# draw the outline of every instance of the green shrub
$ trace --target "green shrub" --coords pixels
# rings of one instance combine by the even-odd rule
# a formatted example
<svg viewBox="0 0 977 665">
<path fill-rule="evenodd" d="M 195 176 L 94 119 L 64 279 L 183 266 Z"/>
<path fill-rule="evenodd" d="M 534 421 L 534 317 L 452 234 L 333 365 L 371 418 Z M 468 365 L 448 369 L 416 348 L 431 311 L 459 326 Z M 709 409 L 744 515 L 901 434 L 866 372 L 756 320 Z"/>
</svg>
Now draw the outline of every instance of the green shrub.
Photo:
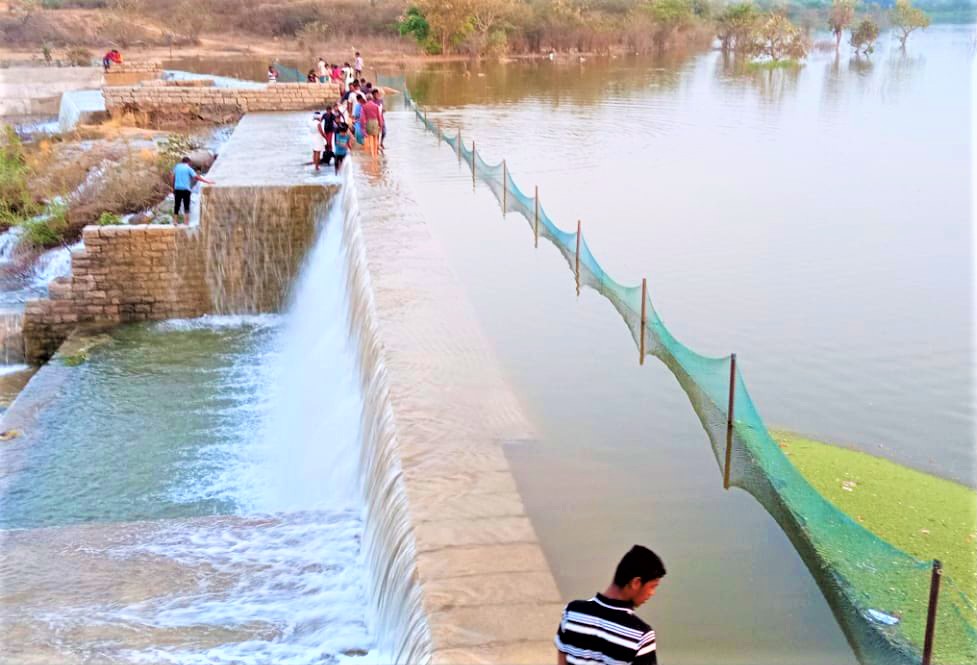
<svg viewBox="0 0 977 665">
<path fill-rule="evenodd" d="M 98 226 L 107 226 L 122 225 L 123 222 L 120 216 L 111 212 L 105 211 L 100 216 L 96 222 Z"/>
<path fill-rule="evenodd" d="M 63 244 L 68 226 L 66 215 L 67 207 L 61 203 L 49 205 L 44 215 L 42 215 L 21 221 L 20 225 L 24 228 L 23 242 L 36 248 L 48 248 Z"/>
<path fill-rule="evenodd" d="M 17 223 L 37 211 L 28 187 L 29 171 L 23 144 L 11 125 L 6 125 L 0 135 L 0 228 L 5 228 Z"/>
</svg>

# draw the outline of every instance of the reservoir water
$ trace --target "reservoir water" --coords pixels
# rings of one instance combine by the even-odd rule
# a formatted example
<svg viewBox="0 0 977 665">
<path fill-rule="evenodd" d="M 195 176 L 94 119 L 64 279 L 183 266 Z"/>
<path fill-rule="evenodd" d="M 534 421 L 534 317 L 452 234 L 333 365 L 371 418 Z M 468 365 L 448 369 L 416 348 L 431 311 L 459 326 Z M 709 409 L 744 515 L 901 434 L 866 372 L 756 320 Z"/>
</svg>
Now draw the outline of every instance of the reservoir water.
<svg viewBox="0 0 977 665">
<path fill-rule="evenodd" d="M 659 314 L 683 343 L 712 356 L 735 351 L 755 402 L 769 424 L 848 445 L 974 486 L 974 426 L 971 228 L 971 101 L 967 87 L 975 53 L 973 26 L 940 26 L 924 32 L 901 53 L 886 33 L 870 62 L 814 52 L 801 70 L 742 71 L 715 52 L 665 60 L 615 59 L 428 68 L 406 76 L 413 95 L 443 127 L 459 128 L 489 164 L 503 159 L 525 192 L 538 184 L 547 213 L 567 231 L 580 219 L 591 250 L 616 280 L 631 285 L 646 277 Z M 669 662 L 844 663 L 855 659 L 823 596 L 786 537 L 761 507 L 741 491 L 723 492 L 709 443 L 684 394 L 666 368 L 654 362 L 639 368 L 633 342 L 610 304 L 588 290 L 578 298 L 564 259 L 546 242 L 534 251 L 531 233 L 515 214 L 504 220 L 492 195 L 480 185 L 473 190 L 469 171 L 411 116 L 391 116 L 386 164 L 363 174 L 386 187 L 396 173 L 402 196 L 416 202 L 453 265 L 540 436 L 540 441 L 510 446 L 509 456 L 544 549 L 565 598 L 584 596 L 605 585 L 616 558 L 635 541 L 650 545 L 664 556 L 670 574 L 647 610 Z"/>
</svg>

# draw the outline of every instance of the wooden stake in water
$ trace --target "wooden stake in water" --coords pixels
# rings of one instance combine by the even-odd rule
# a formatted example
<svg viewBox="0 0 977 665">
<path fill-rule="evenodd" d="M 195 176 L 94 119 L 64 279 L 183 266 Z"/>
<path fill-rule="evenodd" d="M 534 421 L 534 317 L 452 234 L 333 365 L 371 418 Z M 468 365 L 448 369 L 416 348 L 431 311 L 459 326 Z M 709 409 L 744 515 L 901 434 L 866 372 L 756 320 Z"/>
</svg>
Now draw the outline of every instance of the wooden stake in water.
<svg viewBox="0 0 977 665">
<path fill-rule="evenodd" d="M 642 283 L 641 308 L 639 358 L 639 364 L 643 366 L 645 357 L 645 344 L 647 321 L 647 314 L 646 310 L 647 298 L 647 279 L 643 277 Z"/>
<path fill-rule="evenodd" d="M 723 486 L 725 490 L 729 488 L 730 478 L 731 450 L 734 418 L 735 390 L 736 360 L 736 355 L 734 352 L 731 357 L 728 408 L 727 417 L 726 448 L 725 453 Z"/>
<path fill-rule="evenodd" d="M 940 584 L 942 575 L 942 566 L 940 560 L 933 560 L 929 601 L 922 659 L 922 665 L 930 665 L 931 661 L 934 639 L 935 626 Z"/>
<path fill-rule="evenodd" d="M 581 235 L 581 222 L 578 218 L 576 241 L 575 264 L 576 291 L 578 297 L 580 294 L 580 257 Z"/>
<path fill-rule="evenodd" d="M 507 208 L 507 167 L 506 162 L 507 161 L 503 160 L 502 167 L 503 167 L 502 180 L 502 207 L 503 215 L 505 215 Z"/>
<path fill-rule="evenodd" d="M 534 247 L 538 249 L 538 242 L 539 210 L 539 201 L 538 184 L 534 188 Z"/>
</svg>

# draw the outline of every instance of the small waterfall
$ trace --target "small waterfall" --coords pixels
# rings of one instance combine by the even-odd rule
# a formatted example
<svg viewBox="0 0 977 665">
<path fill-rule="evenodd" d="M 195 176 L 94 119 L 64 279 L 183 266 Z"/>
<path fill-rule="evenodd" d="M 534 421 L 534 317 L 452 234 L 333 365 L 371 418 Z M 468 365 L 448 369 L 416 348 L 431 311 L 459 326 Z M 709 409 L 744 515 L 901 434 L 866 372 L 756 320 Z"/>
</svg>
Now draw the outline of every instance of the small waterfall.
<svg viewBox="0 0 977 665">
<path fill-rule="evenodd" d="M 14 257 L 15 252 L 19 244 L 23 231 L 20 227 L 14 226 L 9 228 L 0 235 L 0 264 L 5 264 L 10 262 Z"/>
<path fill-rule="evenodd" d="M 207 280 L 215 313 L 223 314 L 242 314 L 280 311 L 291 284 L 298 275 L 300 266 L 315 237 L 316 221 L 321 218 L 332 190 L 317 186 L 291 187 L 211 187 L 203 190 L 200 216 L 207 256 Z"/>
<path fill-rule="evenodd" d="M 56 278 L 71 275 L 71 252 L 85 246 L 81 240 L 71 245 L 49 250 L 40 255 L 35 262 L 32 269 L 33 277 L 33 285 L 37 287 L 44 287 Z"/>
<path fill-rule="evenodd" d="M 428 663 L 431 657 L 431 638 L 417 576 L 415 544 L 411 525 L 407 513 L 408 505 L 403 485 L 397 446 L 395 422 L 390 404 L 381 344 L 376 327 L 372 290 L 360 229 L 358 204 L 349 173 L 349 167 L 342 189 L 343 231 L 346 256 L 346 277 L 350 311 L 349 315 L 350 337 L 359 342 L 359 371 L 363 397 L 361 432 L 360 475 L 367 506 L 366 530 L 364 549 L 371 575 L 373 604 L 377 613 L 378 652 L 384 662 L 409 663 Z"/>
<path fill-rule="evenodd" d="M 23 313 L 18 311 L 0 311 L 0 360 L 2 365 L 24 364 L 25 353 L 24 342 L 22 331 L 23 327 Z"/>
</svg>

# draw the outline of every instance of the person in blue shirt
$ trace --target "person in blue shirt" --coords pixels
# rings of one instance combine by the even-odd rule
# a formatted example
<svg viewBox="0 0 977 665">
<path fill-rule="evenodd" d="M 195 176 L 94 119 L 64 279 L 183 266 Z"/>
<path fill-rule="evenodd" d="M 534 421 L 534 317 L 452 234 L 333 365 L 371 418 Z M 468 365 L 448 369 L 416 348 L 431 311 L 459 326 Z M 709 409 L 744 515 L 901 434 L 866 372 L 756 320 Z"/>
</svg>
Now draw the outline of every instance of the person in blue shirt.
<svg viewBox="0 0 977 665">
<path fill-rule="evenodd" d="M 172 174 L 172 184 L 174 191 L 174 222 L 176 224 L 183 206 L 183 223 L 187 226 L 190 209 L 191 191 L 196 182 L 202 182 L 213 185 L 215 183 L 199 175 L 190 164 L 190 158 L 185 156 L 174 168 Z"/>
<path fill-rule="evenodd" d="M 342 164 L 348 153 L 350 144 L 351 136 L 348 125 L 343 122 L 337 125 L 333 141 L 333 149 L 335 164 L 335 172 L 338 176 Z"/>
</svg>

